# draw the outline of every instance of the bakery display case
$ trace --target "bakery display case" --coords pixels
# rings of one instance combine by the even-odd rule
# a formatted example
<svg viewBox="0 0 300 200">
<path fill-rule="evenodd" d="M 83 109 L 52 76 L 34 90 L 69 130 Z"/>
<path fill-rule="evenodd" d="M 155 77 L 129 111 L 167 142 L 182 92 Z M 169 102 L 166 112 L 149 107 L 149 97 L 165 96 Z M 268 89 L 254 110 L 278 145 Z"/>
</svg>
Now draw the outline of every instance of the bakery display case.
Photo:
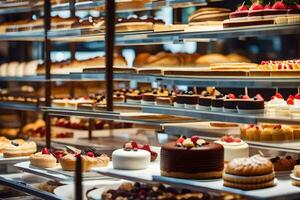
<svg viewBox="0 0 300 200">
<path fill-rule="evenodd" d="M 0 2 L 0 41 L 9 47 L 7 51 L 1 49 L 0 84 L 0 196 L 8 199 L 18 197 L 50 199 L 251 199 L 298 199 L 300 192 L 299 154 L 300 112 L 299 76 L 300 68 L 300 17 L 299 1 L 255 1 L 251 2 L 202 0 L 95 0 L 91 1 L 79 0 L 61 1 L 57 0 L 33 1 L 21 1 L 7 0 Z"/>
</svg>

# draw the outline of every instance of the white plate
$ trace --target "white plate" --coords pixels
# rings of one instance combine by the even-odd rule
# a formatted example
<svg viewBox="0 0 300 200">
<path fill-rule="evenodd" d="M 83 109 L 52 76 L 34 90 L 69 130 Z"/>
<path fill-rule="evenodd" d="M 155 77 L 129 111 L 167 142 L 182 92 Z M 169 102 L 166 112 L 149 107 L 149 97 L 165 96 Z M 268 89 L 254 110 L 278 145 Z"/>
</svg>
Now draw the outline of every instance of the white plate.
<svg viewBox="0 0 300 200">
<path fill-rule="evenodd" d="M 300 181 L 300 178 L 295 176 L 292 172 L 290 175 L 291 178 L 297 181 Z"/>
<path fill-rule="evenodd" d="M 104 180 L 106 181 L 101 181 L 97 180 L 99 181 L 89 181 L 83 182 L 83 196 L 85 200 L 86 200 L 86 195 L 85 195 L 87 191 L 93 188 L 98 188 L 102 190 L 103 191 L 104 191 L 110 188 L 117 188 L 121 185 L 123 181 L 110 181 Z M 74 197 L 75 190 L 74 192 L 74 184 L 69 184 L 67 185 L 66 185 L 58 187 L 54 190 L 54 194 L 63 199 L 70 200 L 76 199 Z M 100 198 L 102 193 L 98 193 L 98 197 Z M 97 197 L 96 192 L 94 197 Z M 98 189 L 96 190 L 99 191 Z"/>
</svg>

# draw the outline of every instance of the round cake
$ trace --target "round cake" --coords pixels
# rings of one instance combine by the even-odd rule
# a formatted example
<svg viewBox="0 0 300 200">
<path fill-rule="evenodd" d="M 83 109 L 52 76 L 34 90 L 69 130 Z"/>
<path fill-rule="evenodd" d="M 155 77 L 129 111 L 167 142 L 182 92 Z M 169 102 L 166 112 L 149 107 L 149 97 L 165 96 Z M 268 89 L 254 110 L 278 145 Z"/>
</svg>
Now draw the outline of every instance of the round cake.
<svg viewBox="0 0 300 200">
<path fill-rule="evenodd" d="M 146 169 L 149 165 L 151 160 L 151 156 L 150 152 L 141 149 L 137 149 L 123 148 L 125 149 L 121 149 L 115 150 L 112 154 L 112 156 L 113 168 L 117 169 L 128 170 L 137 170 Z"/>
<path fill-rule="evenodd" d="M 171 142 L 166 144 L 162 146 L 161 151 L 161 156 L 160 165 L 161 175 L 164 176 L 179 178 L 204 179 L 218 178 L 222 177 L 222 173 L 224 166 L 224 149 L 222 145 L 212 142 L 207 142 L 201 139 L 197 136 L 194 136 L 190 138 L 185 138 L 181 137 L 175 142 Z"/>
<path fill-rule="evenodd" d="M 228 163 L 224 171 L 223 177 L 224 181 L 224 186 L 247 190 L 259 189 L 274 186 L 274 182 L 275 176 L 274 170 L 272 162 L 267 159 L 262 157 L 259 155 L 255 155 L 249 158 L 240 158 L 234 159 Z"/>
<path fill-rule="evenodd" d="M 249 155 L 249 145 L 245 142 L 238 138 L 236 138 L 232 136 L 223 136 L 220 140 L 216 141 L 215 142 L 222 145 L 224 148 L 224 158 L 225 162 L 228 162 L 234 159 L 235 158 L 239 158 L 248 157 Z"/>
</svg>

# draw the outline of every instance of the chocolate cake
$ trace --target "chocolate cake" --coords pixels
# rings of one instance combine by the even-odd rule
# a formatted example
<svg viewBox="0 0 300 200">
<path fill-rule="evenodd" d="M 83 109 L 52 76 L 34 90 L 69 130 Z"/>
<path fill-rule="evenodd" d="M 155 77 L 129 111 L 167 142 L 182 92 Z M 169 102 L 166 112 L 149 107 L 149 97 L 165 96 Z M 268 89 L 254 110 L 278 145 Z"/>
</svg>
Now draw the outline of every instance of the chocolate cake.
<svg viewBox="0 0 300 200">
<path fill-rule="evenodd" d="M 198 108 L 200 110 L 210 110 L 211 106 L 212 98 L 211 96 L 201 96 L 199 97 Z"/>
<path fill-rule="evenodd" d="M 207 142 L 201 139 L 197 136 L 192 136 L 194 137 L 185 139 L 181 137 L 175 142 L 171 142 L 166 144 L 162 146 L 161 151 L 161 158 L 160 163 L 161 175 L 170 177 L 190 179 L 205 179 L 218 178 L 222 177 L 222 173 L 224 166 L 224 149 L 222 145 L 212 142 Z"/>
<path fill-rule="evenodd" d="M 216 96 L 217 97 L 211 99 L 211 110 L 214 111 L 223 111 L 223 105 L 224 97 L 223 95 L 220 95 Z"/>
<path fill-rule="evenodd" d="M 259 93 L 254 98 L 250 98 L 246 95 L 245 94 L 242 98 L 244 99 L 240 99 L 237 103 L 237 111 L 241 114 L 260 114 L 264 113 L 264 100 Z"/>
<path fill-rule="evenodd" d="M 176 95 L 176 104 L 173 106 L 178 107 L 182 107 L 189 108 L 196 107 L 197 103 L 198 105 L 199 95 L 192 94 L 194 93 L 190 91 L 190 92 L 182 94 L 180 94 Z"/>
</svg>

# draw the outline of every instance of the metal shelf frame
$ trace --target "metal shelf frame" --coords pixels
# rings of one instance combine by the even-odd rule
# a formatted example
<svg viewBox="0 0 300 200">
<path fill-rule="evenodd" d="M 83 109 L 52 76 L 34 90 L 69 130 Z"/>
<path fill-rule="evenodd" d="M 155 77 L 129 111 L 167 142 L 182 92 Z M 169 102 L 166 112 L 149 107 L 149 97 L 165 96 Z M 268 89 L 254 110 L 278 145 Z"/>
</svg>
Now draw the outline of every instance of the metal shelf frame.
<svg viewBox="0 0 300 200">
<path fill-rule="evenodd" d="M 124 73 L 115 72 L 113 75 L 114 80 L 121 81 L 126 81 L 133 80 L 139 82 L 159 82 L 166 85 L 184 85 L 201 87 L 214 86 L 218 88 L 281 88 L 296 88 L 300 87 L 300 82 L 298 77 L 217 77 L 187 76 L 169 76 L 144 74 Z M 94 73 L 95 72 L 72 73 L 64 75 L 52 75 L 50 81 L 105 81 L 105 71 Z M 36 76 L 14 77 L 0 77 L 0 82 L 14 81 L 15 82 L 46 82 L 44 75 L 38 75 Z"/>
<path fill-rule="evenodd" d="M 51 193 L 45 192 L 32 187 L 29 185 L 24 184 L 24 183 L 13 180 L 7 179 L 1 176 L 0 177 L 0 185 L 9 186 L 7 187 L 12 187 L 12 188 L 34 196 L 37 197 L 44 199 L 51 200 L 62 200 L 62 199 Z"/>
</svg>

